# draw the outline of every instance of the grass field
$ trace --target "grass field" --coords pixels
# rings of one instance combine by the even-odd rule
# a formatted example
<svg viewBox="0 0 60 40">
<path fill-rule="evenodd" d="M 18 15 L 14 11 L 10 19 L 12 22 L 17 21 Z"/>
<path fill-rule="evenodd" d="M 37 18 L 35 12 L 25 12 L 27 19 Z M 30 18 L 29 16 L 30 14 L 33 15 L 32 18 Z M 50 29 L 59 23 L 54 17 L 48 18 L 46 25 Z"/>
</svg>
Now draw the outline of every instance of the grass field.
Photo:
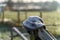
<svg viewBox="0 0 60 40">
<path fill-rule="evenodd" d="M 60 12 L 56 11 L 52 12 L 42 12 L 43 14 L 42 18 L 45 24 L 48 25 L 53 25 L 55 26 L 47 26 L 47 30 L 49 31 L 56 36 L 57 34 L 59 37 L 60 33 L 60 25 L 58 26 L 55 25 L 59 24 L 60 24 Z M 6 28 L 5 25 L 4 25 L 0 27 L 0 36 L 1 40 L 10 40 L 9 34 L 10 35 L 9 27 L 7 26 Z M 17 20 L 17 12 L 5 11 L 5 18 L 7 18 L 11 19 L 15 22 L 17 22 L 18 18 Z M 28 13 L 27 16 L 27 17 L 32 16 L 39 16 L 41 14 L 38 12 L 26 12 Z M 25 12 L 21 12 L 20 15 L 20 21 L 23 22 L 21 21 L 25 20 Z M 20 38 L 19 37 L 15 37 L 14 40 L 19 40 Z M 1 19 L 3 17 L 1 16 L 0 16 Z M 2 14 L 1 13 L 1 15 L 2 15 Z M 58 37 L 58 39 L 59 39 L 59 38 Z"/>
<path fill-rule="evenodd" d="M 42 12 L 43 14 L 42 19 L 43 19 L 45 24 L 60 24 L 60 12 L 55 11 L 53 12 Z M 17 17 L 17 12 L 13 12 L 7 11 L 5 13 L 5 18 L 7 18 L 17 21 L 18 20 Z M 40 16 L 40 13 L 38 12 L 27 12 L 27 18 L 30 16 Z M 25 16 L 25 12 L 21 12 L 20 15 L 20 21 L 23 21 L 26 17 Z M 1 13 L 1 15 L 2 15 L 2 14 Z M 2 16 L 1 17 L 2 19 Z"/>
</svg>

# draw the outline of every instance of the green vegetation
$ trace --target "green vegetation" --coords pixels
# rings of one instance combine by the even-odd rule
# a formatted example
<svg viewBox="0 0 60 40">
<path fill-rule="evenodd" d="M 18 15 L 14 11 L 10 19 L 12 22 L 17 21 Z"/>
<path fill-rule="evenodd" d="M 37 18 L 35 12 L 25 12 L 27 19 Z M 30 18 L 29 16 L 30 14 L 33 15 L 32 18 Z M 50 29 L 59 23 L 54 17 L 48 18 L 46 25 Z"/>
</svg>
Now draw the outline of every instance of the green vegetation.
<svg viewBox="0 0 60 40">
<path fill-rule="evenodd" d="M 60 24 L 60 16 L 60 12 L 56 11 L 52 12 L 42 12 L 43 14 L 42 18 L 45 24 L 48 25 L 54 25 L 52 26 L 47 26 L 47 30 L 49 31 L 56 36 L 58 35 L 59 37 L 60 33 L 60 25 L 59 26 L 55 26 L 59 24 Z M 10 36 L 10 31 L 8 31 L 9 27 L 7 27 L 4 25 L 5 26 L 1 26 L 0 29 L 0 38 L 2 38 L 4 40 L 9 40 L 10 39 L 9 34 Z M 18 19 L 17 18 L 17 12 L 5 11 L 5 18 L 7 18 L 11 19 L 16 23 Z M 41 14 L 39 12 L 27 12 L 28 13 L 27 16 L 27 17 L 32 16 L 39 16 Z M 26 12 L 21 12 L 20 15 L 20 17 L 21 21 L 20 19 L 21 22 L 25 20 L 25 18 L 26 18 L 24 13 Z M 21 38 L 17 37 L 15 38 L 13 39 L 16 40 L 20 39 Z M 3 17 L 1 16 L 0 16 L 1 19 Z M 2 14 L 1 13 L 1 15 L 2 15 Z M 6 29 L 7 29 L 7 30 L 6 31 Z"/>
</svg>

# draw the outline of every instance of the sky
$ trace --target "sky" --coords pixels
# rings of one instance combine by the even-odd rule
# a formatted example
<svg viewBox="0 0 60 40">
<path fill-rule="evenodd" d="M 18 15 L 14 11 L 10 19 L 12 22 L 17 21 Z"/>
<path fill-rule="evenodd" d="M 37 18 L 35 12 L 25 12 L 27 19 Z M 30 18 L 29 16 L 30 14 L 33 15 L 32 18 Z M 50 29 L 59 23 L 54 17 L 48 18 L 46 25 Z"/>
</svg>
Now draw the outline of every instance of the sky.
<svg viewBox="0 0 60 40">
<path fill-rule="evenodd" d="M 37 2 L 41 1 L 44 2 L 48 1 L 52 2 L 53 0 L 22 0 L 26 2 L 31 2 L 32 1 Z M 0 0 L 0 2 L 3 2 L 8 0 Z M 56 1 L 59 3 L 60 3 L 60 0 L 54 0 Z M 16 2 L 18 0 L 12 0 Z"/>
<path fill-rule="evenodd" d="M 60 0 L 54 0 L 57 1 L 59 4 L 60 2 Z"/>
<path fill-rule="evenodd" d="M 49 2 L 55 1 L 53 0 L 28 0 L 28 2 L 32 1 L 36 2 L 43 1 L 41 2 L 51 1 Z M 59 3 L 60 3 L 60 0 L 55 0 L 56 1 Z M 27 2 L 27 0 L 23 0 L 26 2 Z"/>
</svg>

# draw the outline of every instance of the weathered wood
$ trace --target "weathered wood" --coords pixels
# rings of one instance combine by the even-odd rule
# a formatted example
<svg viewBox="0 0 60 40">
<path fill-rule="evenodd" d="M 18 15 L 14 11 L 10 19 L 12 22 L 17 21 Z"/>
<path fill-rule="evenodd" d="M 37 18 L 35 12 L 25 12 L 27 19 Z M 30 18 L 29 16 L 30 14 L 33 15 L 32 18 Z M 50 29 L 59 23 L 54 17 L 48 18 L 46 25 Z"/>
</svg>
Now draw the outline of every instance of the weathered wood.
<svg viewBox="0 0 60 40">
<path fill-rule="evenodd" d="M 20 26 L 20 12 L 18 10 L 18 16 L 17 14 L 18 22 L 18 26 Z"/>
</svg>

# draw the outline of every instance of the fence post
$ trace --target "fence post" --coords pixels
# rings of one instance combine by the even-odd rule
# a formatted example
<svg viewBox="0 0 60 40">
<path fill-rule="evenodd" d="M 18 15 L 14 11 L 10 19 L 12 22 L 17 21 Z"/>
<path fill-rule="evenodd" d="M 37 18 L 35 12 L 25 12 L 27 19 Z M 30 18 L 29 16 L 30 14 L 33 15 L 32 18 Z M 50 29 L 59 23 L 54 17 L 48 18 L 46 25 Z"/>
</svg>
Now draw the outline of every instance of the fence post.
<svg viewBox="0 0 60 40">
<path fill-rule="evenodd" d="M 27 9 L 25 12 L 25 18 L 27 18 Z"/>
<path fill-rule="evenodd" d="M 42 19 L 42 11 L 40 11 L 40 16 Z"/>
<path fill-rule="evenodd" d="M 20 13 L 18 9 L 17 19 L 18 17 L 18 26 L 20 26 Z"/>
<path fill-rule="evenodd" d="M 4 9 L 2 9 L 3 11 L 2 18 L 2 22 L 4 22 Z M 3 8 L 3 7 L 2 6 L 2 8 Z"/>
</svg>

